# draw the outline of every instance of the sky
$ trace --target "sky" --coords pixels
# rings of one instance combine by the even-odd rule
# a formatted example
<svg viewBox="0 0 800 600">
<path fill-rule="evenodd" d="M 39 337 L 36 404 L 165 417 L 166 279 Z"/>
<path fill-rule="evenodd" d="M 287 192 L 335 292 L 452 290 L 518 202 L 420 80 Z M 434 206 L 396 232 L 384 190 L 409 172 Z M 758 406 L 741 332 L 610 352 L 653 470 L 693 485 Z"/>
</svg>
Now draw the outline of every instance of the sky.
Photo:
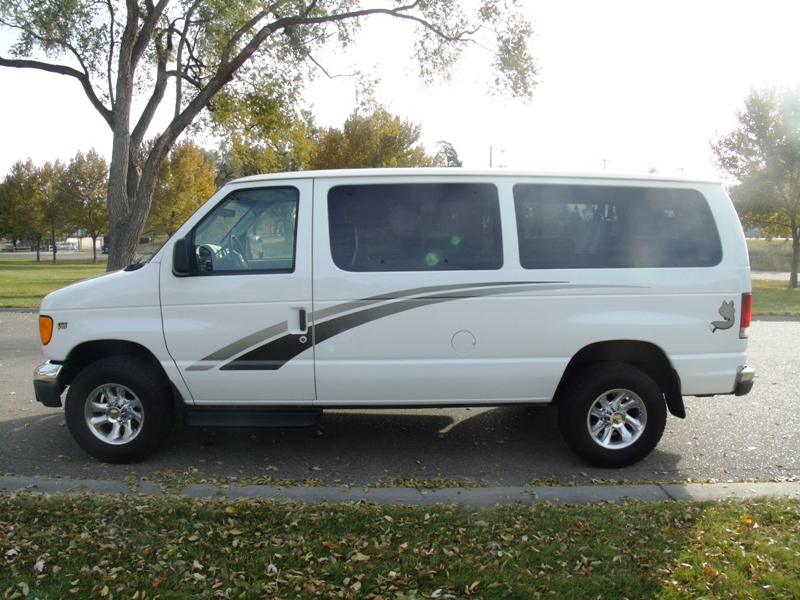
<svg viewBox="0 0 800 600">
<path fill-rule="evenodd" d="M 710 141 L 732 129 L 750 89 L 775 86 L 794 87 L 800 85 L 800 55 L 797 32 L 800 15 L 799 0 L 721 1 L 714 0 L 630 1 L 549 0 L 524 2 L 524 12 L 535 29 L 530 46 L 539 70 L 538 83 L 530 103 L 492 98 L 485 93 L 490 76 L 487 53 L 475 48 L 466 53 L 450 80 L 427 88 L 416 78 L 410 29 L 374 17 L 363 30 L 358 44 L 347 52 L 329 52 L 316 58 L 332 73 L 346 73 L 356 69 L 380 79 L 374 96 L 393 113 L 422 126 L 424 147 L 431 153 L 440 139 L 452 143 L 467 168 L 483 169 L 491 166 L 530 171 L 644 173 L 653 168 L 663 175 L 710 179 L 720 179 L 711 161 Z M 79 84 L 69 77 L 0 67 L 0 177 L 18 160 L 30 157 L 37 164 L 69 157 L 93 147 L 110 159 L 110 129 L 87 101 Z M 350 79 L 320 77 L 309 87 L 306 99 L 319 125 L 340 127 L 356 105 L 354 86 Z M 0 31 L 0 48 L 5 57 L 9 34 Z"/>
</svg>

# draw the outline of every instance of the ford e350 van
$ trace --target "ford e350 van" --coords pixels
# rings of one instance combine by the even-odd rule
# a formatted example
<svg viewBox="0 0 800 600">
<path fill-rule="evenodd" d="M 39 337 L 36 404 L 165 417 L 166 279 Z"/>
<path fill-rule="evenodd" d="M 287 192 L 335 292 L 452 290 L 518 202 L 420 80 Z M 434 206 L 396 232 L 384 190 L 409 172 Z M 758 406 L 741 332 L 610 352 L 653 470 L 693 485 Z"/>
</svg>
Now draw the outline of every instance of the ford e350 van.
<svg viewBox="0 0 800 600">
<path fill-rule="evenodd" d="M 569 446 L 589 464 L 605 467 L 627 466 L 647 456 L 661 439 L 668 413 L 685 418 L 683 397 L 749 393 L 755 376 L 745 356 L 751 306 L 750 270 L 742 228 L 729 198 L 719 183 L 661 178 L 558 175 L 452 169 L 409 169 L 287 173 L 243 178 L 226 185 L 196 212 L 150 260 L 54 292 L 41 301 L 40 326 L 46 362 L 35 371 L 36 398 L 46 406 L 59 407 L 64 390 L 66 423 L 78 444 L 91 455 L 108 462 L 137 461 L 156 449 L 177 417 L 192 426 L 311 426 L 326 408 L 453 407 L 557 403 L 560 429 Z"/>
</svg>

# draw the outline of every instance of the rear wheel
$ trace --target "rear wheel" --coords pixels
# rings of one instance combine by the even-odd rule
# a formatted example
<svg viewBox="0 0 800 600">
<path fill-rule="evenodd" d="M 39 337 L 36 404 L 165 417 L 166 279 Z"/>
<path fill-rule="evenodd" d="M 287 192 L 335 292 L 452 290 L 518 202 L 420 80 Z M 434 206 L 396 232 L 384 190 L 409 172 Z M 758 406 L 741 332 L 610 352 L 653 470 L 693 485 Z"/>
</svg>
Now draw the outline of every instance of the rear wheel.
<svg viewBox="0 0 800 600">
<path fill-rule="evenodd" d="M 666 403 L 661 389 L 644 371 L 624 363 L 607 362 L 595 364 L 581 371 L 573 382 L 565 389 L 559 405 L 559 424 L 562 435 L 572 450 L 591 465 L 606 468 L 615 468 L 628 466 L 645 458 L 656 446 L 662 437 L 666 423 Z"/>
<path fill-rule="evenodd" d="M 70 386 L 65 403 L 65 414 L 68 427 L 76 442 L 89 454 L 103 461 L 117 463 L 137 462 L 153 452 L 170 431 L 173 418 L 173 402 L 169 383 L 161 373 L 154 374 L 152 367 L 138 358 L 121 356 L 105 358 L 90 365 L 78 374 Z"/>
</svg>

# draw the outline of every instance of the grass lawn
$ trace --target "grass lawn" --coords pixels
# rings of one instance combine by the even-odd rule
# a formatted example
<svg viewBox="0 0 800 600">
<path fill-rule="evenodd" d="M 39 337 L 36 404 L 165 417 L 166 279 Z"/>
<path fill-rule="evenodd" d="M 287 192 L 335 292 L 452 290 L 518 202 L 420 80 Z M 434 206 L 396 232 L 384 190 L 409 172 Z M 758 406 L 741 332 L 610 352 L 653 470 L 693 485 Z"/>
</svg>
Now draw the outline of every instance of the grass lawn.
<svg viewBox="0 0 800 600">
<path fill-rule="evenodd" d="M 401 507 L 370 504 L 308 504 L 258 500 L 224 501 L 140 496 L 129 498 L 93 495 L 0 494 L 0 548 L 4 561 L 0 576 L 2 598 L 240 598 L 342 598 L 384 600 L 476 598 L 795 598 L 800 597 L 800 505 L 796 500 L 698 503 L 629 503 L 580 506 L 542 504 L 475 509 L 456 505 Z"/>
<path fill-rule="evenodd" d="M 800 288 L 789 289 L 786 282 L 769 280 L 753 280 L 753 315 L 800 316 Z"/>
<path fill-rule="evenodd" d="M 79 280 L 105 272 L 105 262 L 92 263 L 87 260 L 60 260 L 55 266 L 51 261 L 44 259 L 38 263 L 32 259 L 20 259 L 0 257 L 0 307 L 37 308 L 44 294 Z M 767 315 L 800 316 L 800 288 L 793 290 L 788 289 L 783 281 L 753 280 L 753 315 Z"/>
<path fill-rule="evenodd" d="M 29 308 L 38 307 L 41 300 L 47 293 L 79 280 L 103 273 L 107 267 L 105 261 L 92 264 L 90 260 L 59 260 L 55 265 L 45 257 L 38 263 L 33 259 L 5 258 L 0 257 L 0 307 L 14 307 Z"/>
<path fill-rule="evenodd" d="M 790 270 L 792 251 L 791 240 L 781 240 L 775 239 L 768 241 L 764 239 L 747 239 L 747 243 L 750 259 L 751 267 L 753 270 L 776 271 L 781 271 L 786 272 Z"/>
</svg>

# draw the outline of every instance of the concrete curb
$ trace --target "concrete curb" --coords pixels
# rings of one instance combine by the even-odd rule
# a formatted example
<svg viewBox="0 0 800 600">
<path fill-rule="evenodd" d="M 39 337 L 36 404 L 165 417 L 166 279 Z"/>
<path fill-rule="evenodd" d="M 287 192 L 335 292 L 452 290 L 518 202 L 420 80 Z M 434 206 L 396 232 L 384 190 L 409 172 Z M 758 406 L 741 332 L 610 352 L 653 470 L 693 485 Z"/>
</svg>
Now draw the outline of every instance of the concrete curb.
<svg viewBox="0 0 800 600">
<path fill-rule="evenodd" d="M 245 498 L 272 500 L 292 500 L 306 502 L 347 502 L 366 501 L 381 504 L 406 505 L 461 504 L 471 506 L 491 506 L 501 504 L 531 504 L 539 502 L 562 504 L 586 504 L 632 500 L 656 502 L 679 501 L 714 501 L 734 499 L 750 499 L 762 497 L 800 499 L 800 482 L 759 482 L 753 483 L 612 485 L 473 488 L 450 488 L 435 490 L 421 490 L 414 488 L 376 488 L 249 486 L 219 486 L 211 484 L 189 484 L 176 493 L 187 498 L 231 500 Z M 51 479 L 27 477 L 0 476 L 0 490 L 10 492 L 27 491 L 45 493 L 90 493 L 164 496 L 165 492 L 149 482 L 136 482 L 135 487 L 125 482 L 110 480 Z"/>
</svg>

